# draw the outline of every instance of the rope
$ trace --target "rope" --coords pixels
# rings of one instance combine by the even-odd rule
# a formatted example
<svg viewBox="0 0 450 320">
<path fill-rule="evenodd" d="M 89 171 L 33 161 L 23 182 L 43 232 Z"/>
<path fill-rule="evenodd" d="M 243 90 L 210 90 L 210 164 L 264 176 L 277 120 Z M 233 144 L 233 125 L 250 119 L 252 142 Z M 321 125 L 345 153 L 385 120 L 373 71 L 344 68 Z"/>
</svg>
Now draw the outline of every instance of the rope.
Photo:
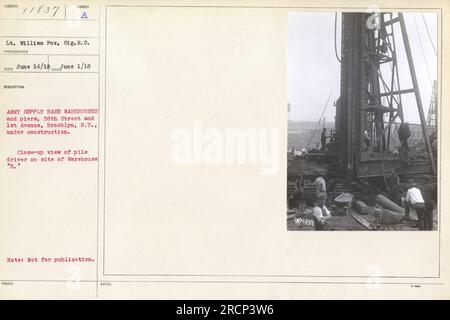
<svg viewBox="0 0 450 320">
<path fill-rule="evenodd" d="M 336 57 L 339 62 L 340 64 L 341 62 L 341 60 L 338 55 L 337 48 L 337 40 L 336 42 L 337 34 L 337 12 L 335 12 L 335 16 L 334 33 L 334 45 L 335 53 Z"/>
<path fill-rule="evenodd" d="M 432 46 L 437 57 L 437 51 L 434 44 L 430 34 L 429 31 L 426 20 L 425 19 L 424 15 L 425 14 L 421 13 L 423 21 L 425 25 L 428 36 L 430 40 Z"/>
</svg>

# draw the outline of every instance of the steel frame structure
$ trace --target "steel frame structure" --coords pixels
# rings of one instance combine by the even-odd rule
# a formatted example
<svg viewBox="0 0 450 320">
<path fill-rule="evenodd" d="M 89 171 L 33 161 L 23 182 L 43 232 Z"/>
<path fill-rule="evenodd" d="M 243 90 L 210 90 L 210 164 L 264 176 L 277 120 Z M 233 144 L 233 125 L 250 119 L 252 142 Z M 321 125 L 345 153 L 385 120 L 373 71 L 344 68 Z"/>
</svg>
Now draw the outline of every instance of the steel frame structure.
<svg viewBox="0 0 450 320">
<path fill-rule="evenodd" d="M 427 120 L 426 122 L 428 127 L 437 127 L 437 108 L 438 104 L 437 89 L 437 80 L 433 81 L 433 86 L 431 98 L 429 107 L 428 111 Z"/>
<path fill-rule="evenodd" d="M 341 94 L 336 107 L 336 134 L 342 160 L 345 164 L 347 177 L 350 181 L 355 177 L 373 177 L 385 175 L 395 168 L 401 173 L 436 173 L 430 142 L 426 129 L 425 119 L 407 33 L 402 13 L 385 13 L 342 13 L 341 61 Z M 406 94 L 415 94 L 416 102 L 419 113 L 423 135 L 429 156 L 428 160 L 417 160 L 410 162 L 406 168 L 398 155 L 390 150 L 391 144 L 391 128 L 398 121 L 404 123 L 402 97 Z M 413 87 L 401 90 L 397 58 L 395 25 L 399 25 L 406 54 Z"/>
</svg>

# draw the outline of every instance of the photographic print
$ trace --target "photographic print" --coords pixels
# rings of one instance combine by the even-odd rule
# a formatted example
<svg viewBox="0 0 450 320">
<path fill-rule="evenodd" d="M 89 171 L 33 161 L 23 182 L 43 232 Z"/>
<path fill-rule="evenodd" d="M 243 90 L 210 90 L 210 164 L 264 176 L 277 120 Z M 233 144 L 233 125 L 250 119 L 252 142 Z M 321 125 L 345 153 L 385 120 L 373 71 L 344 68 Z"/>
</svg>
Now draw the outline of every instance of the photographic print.
<svg viewBox="0 0 450 320">
<path fill-rule="evenodd" d="M 430 12 L 374 12 L 306 12 L 289 14 L 288 89 L 287 230 L 359 230 L 363 231 L 406 230 L 436 230 L 438 225 L 437 198 L 438 142 L 438 71 L 437 14 Z"/>
</svg>

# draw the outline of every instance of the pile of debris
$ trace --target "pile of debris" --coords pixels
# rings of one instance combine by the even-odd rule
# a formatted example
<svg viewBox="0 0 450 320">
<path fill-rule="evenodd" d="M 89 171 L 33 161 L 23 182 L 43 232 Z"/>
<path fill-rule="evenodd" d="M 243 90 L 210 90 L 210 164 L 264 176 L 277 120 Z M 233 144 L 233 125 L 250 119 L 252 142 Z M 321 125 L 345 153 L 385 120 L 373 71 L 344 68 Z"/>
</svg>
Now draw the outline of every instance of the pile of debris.
<svg viewBox="0 0 450 320">
<path fill-rule="evenodd" d="M 408 218 L 405 214 L 405 209 L 400 206 L 381 194 L 376 196 L 376 205 L 372 207 L 367 206 L 364 202 L 359 200 L 355 202 L 353 207 L 358 214 L 352 214 L 351 216 L 367 230 L 383 230 L 393 228 L 395 229 L 405 227 L 413 228 L 417 225 L 418 221 L 416 218 L 412 217 L 413 211 Z M 370 223 L 360 215 L 368 215 L 370 214 L 375 217 L 375 222 Z"/>
</svg>

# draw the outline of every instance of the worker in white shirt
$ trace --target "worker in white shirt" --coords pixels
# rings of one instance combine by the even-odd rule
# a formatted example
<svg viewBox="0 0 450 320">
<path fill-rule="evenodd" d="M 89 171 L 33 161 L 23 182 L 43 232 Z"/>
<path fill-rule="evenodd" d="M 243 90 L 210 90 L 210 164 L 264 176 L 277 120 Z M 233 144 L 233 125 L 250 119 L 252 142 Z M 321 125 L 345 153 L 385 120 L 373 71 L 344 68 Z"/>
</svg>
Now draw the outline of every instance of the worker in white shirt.
<svg viewBox="0 0 450 320">
<path fill-rule="evenodd" d="M 405 219 L 409 221 L 409 214 L 410 208 L 414 209 L 417 212 L 419 230 L 425 230 L 425 202 L 422 195 L 420 190 L 417 188 L 417 184 L 411 180 L 409 182 L 410 187 L 407 191 L 405 201 Z"/>
<path fill-rule="evenodd" d="M 326 200 L 327 198 L 327 194 L 325 193 L 318 193 L 316 197 L 316 199 L 315 206 L 313 210 L 313 215 L 315 230 L 327 230 L 328 222 L 328 220 L 331 216 L 330 212 L 325 205 Z"/>
<path fill-rule="evenodd" d="M 326 193 L 326 183 L 324 178 L 320 176 L 316 178 L 313 183 L 315 185 L 316 189 L 316 196 L 320 193 Z"/>
<path fill-rule="evenodd" d="M 315 185 L 316 191 L 316 198 L 319 193 L 325 193 L 326 195 L 327 189 L 326 182 L 324 178 L 321 175 L 314 180 L 313 185 Z M 326 202 L 329 200 L 326 200 L 325 204 L 330 204 Z"/>
</svg>

